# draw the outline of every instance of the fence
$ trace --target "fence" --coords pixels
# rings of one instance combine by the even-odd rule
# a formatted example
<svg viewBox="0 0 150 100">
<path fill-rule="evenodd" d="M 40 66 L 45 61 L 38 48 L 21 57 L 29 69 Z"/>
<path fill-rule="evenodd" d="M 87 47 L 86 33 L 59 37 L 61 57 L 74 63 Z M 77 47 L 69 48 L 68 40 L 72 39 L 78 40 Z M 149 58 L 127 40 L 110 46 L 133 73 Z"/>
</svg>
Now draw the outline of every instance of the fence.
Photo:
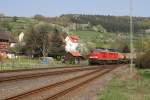
<svg viewBox="0 0 150 100">
<path fill-rule="evenodd" d="M 17 69 L 32 68 L 38 68 L 42 67 L 42 68 L 44 67 L 53 66 L 61 64 L 61 61 L 58 61 L 53 59 L 53 61 L 51 58 L 51 60 L 47 58 L 45 59 L 41 58 L 37 58 L 25 57 L 19 57 L 11 59 L 6 59 L 2 61 L 0 61 L 0 64 L 1 70 Z"/>
<path fill-rule="evenodd" d="M 51 57 L 47 57 L 43 58 L 44 57 L 34 58 L 25 56 L 21 56 L 16 58 L 10 59 L 6 59 L 2 61 L 0 61 L 0 70 L 9 70 L 24 69 L 38 68 L 53 67 L 58 67 L 69 66 L 73 66 L 80 65 L 78 64 L 62 63 L 62 61 L 60 61 L 56 60 Z M 87 65 L 87 63 L 88 62 L 84 61 L 83 62 L 79 64 L 82 65 Z"/>
</svg>

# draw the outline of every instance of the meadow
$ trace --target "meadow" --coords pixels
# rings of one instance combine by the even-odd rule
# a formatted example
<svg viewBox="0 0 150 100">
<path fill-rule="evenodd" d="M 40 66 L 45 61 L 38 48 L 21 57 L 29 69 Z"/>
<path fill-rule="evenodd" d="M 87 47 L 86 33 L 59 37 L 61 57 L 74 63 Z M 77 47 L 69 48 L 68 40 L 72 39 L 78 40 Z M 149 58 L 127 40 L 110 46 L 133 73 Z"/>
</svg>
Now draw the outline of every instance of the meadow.
<svg viewBox="0 0 150 100">
<path fill-rule="evenodd" d="M 112 80 L 111 81 L 101 94 L 99 95 L 99 99 L 97 100 L 150 100 L 150 83 L 149 85 L 150 81 L 150 69 L 138 69 L 138 75 L 141 77 L 137 80 L 131 79 L 124 81 L 120 80 L 119 78 L 115 78 Z"/>
</svg>

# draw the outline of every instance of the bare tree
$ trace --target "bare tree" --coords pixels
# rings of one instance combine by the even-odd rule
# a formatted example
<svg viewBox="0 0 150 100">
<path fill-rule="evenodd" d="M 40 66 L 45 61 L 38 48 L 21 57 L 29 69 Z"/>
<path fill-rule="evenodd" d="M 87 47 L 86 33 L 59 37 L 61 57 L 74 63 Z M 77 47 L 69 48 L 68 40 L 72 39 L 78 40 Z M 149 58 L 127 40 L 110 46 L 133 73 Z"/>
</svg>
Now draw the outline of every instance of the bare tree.
<svg viewBox="0 0 150 100">
<path fill-rule="evenodd" d="M 40 53 L 38 54 L 42 53 L 43 56 L 46 57 L 48 53 L 50 43 L 49 40 L 49 35 L 53 29 L 49 24 L 44 23 L 40 23 L 38 24 L 31 28 L 31 29 L 26 37 L 26 48 L 31 51 L 36 53 Z"/>
</svg>

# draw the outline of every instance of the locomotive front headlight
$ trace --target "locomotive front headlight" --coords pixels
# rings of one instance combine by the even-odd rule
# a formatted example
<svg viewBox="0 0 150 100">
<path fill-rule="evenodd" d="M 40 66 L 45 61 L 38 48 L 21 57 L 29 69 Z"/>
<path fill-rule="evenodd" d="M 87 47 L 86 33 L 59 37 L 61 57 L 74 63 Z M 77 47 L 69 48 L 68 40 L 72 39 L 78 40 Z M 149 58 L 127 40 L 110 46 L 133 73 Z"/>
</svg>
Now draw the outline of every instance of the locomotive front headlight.
<svg viewBox="0 0 150 100">
<path fill-rule="evenodd" d="M 90 58 L 99 58 L 96 56 L 90 56 Z"/>
</svg>

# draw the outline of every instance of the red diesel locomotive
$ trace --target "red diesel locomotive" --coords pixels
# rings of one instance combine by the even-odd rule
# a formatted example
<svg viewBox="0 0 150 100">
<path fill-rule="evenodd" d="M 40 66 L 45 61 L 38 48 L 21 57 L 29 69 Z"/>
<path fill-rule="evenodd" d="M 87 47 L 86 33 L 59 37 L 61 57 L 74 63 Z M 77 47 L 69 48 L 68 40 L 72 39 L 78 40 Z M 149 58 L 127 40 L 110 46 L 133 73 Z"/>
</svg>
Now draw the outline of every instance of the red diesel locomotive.
<svg viewBox="0 0 150 100">
<path fill-rule="evenodd" d="M 116 50 L 110 49 L 101 48 L 99 49 L 93 49 L 89 55 L 89 63 L 90 65 L 95 64 L 113 64 L 122 63 L 126 63 L 125 56 L 124 54 L 114 51 Z"/>
</svg>

